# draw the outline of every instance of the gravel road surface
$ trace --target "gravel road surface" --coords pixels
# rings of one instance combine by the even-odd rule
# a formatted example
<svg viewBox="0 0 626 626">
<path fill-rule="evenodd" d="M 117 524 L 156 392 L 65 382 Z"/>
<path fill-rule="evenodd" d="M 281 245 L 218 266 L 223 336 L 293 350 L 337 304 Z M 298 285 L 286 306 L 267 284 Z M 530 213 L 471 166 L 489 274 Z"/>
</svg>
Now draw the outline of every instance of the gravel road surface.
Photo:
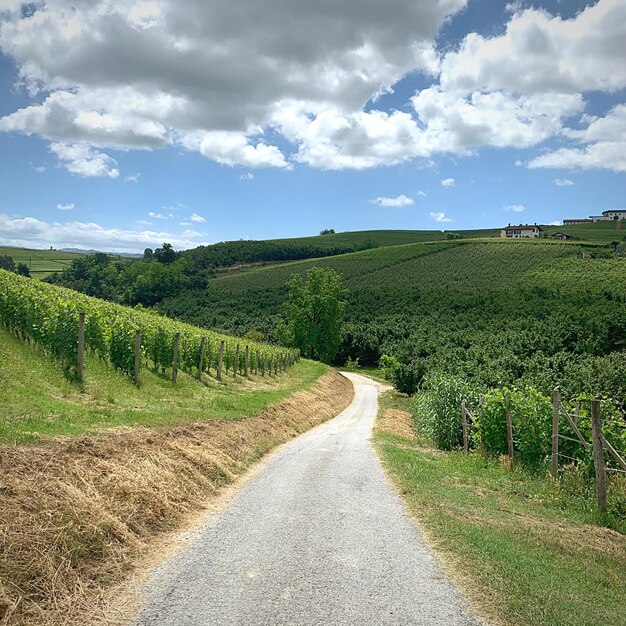
<svg viewBox="0 0 626 626">
<path fill-rule="evenodd" d="M 234 497 L 226 509 L 209 515 L 204 526 L 192 536 L 190 546 L 155 570 L 143 592 L 143 610 L 134 622 L 137 626 L 200 625 L 206 626 L 297 625 L 307 626 L 356 625 L 475 625 L 483 623 L 472 617 L 463 598 L 447 580 L 415 528 L 406 517 L 403 504 L 390 485 L 368 440 L 376 416 L 379 385 L 364 377 L 348 373 L 356 388 L 355 400 L 342 414 L 293 441 L 271 456 Z"/>
</svg>

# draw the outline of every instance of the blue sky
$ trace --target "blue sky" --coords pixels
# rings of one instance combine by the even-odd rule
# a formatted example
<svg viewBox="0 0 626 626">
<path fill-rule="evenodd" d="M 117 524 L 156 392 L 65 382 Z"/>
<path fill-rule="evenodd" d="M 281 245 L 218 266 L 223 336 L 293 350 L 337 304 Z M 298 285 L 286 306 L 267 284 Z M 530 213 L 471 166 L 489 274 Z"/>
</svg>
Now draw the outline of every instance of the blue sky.
<svg viewBox="0 0 626 626">
<path fill-rule="evenodd" d="M 412 229 L 464 229 L 502 226 L 510 222 L 549 223 L 626 206 L 626 3 L 621 0 L 504 3 L 493 0 L 395 0 L 386 4 L 348 0 L 331 9 L 300 1 L 289 3 L 289 15 L 279 0 L 243 4 L 241 10 L 195 0 L 183 6 L 173 0 L 97 0 L 75 9 L 69 0 L 50 0 L 25 6 L 14 0 L 0 0 L 0 244 L 139 251 L 171 240 L 178 249 L 229 239 L 304 236 L 321 230 Z"/>
</svg>

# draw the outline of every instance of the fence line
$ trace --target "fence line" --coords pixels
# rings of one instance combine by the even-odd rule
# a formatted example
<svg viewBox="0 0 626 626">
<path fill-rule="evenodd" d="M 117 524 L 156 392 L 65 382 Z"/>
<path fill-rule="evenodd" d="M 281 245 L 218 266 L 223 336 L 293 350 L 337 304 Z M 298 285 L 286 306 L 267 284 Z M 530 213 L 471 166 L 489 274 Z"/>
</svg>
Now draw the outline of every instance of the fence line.
<svg viewBox="0 0 626 626">
<path fill-rule="evenodd" d="M 625 454 L 616 450 L 612 444 L 607 440 L 603 433 L 600 407 L 602 401 L 595 399 L 591 401 L 592 442 L 586 440 L 577 423 L 578 414 L 580 410 L 580 401 L 577 402 L 576 414 L 571 415 L 561 401 L 559 388 L 555 388 L 552 395 L 553 415 L 552 427 L 551 474 L 555 480 L 559 480 L 559 458 L 577 463 L 580 459 L 563 454 L 559 449 L 559 440 L 564 440 L 580 444 L 586 449 L 592 449 L 596 487 L 596 499 L 598 507 L 603 512 L 607 510 L 607 472 L 626 474 L 626 465 Z M 469 454 L 470 430 L 476 421 L 467 407 L 466 399 L 461 401 L 461 425 L 463 445 L 463 451 Z M 505 395 L 505 407 L 508 455 L 512 462 L 514 453 L 514 440 L 511 414 L 510 397 Z M 562 434 L 559 427 L 563 416 L 576 436 L 572 437 Z M 619 466 L 619 468 L 606 467 L 604 456 L 605 449 Z M 482 414 L 483 396 L 479 397 L 479 410 Z"/>
</svg>

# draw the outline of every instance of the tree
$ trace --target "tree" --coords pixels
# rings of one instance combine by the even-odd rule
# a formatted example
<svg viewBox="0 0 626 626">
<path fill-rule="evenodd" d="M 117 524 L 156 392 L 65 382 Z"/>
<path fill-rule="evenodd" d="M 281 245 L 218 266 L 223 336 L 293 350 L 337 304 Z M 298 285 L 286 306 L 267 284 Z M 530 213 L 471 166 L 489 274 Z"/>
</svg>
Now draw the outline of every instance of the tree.
<svg viewBox="0 0 626 626">
<path fill-rule="evenodd" d="M 14 272 L 15 270 L 15 265 L 14 261 L 12 257 L 8 255 L 0 255 L 0 269 L 3 269 Z"/>
<path fill-rule="evenodd" d="M 17 274 L 18 274 L 22 276 L 29 277 L 31 276 L 29 268 L 25 263 L 19 262 L 16 269 Z"/>
<path fill-rule="evenodd" d="M 154 255 L 153 250 L 150 248 L 146 248 L 143 253 L 143 260 L 147 262 L 151 261 L 153 259 Z"/>
<path fill-rule="evenodd" d="M 346 303 L 343 299 L 346 293 L 344 289 L 342 276 L 332 269 L 312 268 L 307 271 L 305 282 L 299 274 L 292 275 L 287 284 L 288 290 L 288 299 L 286 304 L 288 341 L 294 347 L 299 348 L 304 356 L 329 363 L 336 356 L 342 337 L 342 324 Z"/>
<path fill-rule="evenodd" d="M 162 248 L 157 248 L 154 252 L 154 258 L 159 262 L 167 265 L 175 262 L 178 257 L 178 255 L 170 243 L 163 243 Z"/>
<path fill-rule="evenodd" d="M 320 235 L 324 235 L 335 234 L 335 230 L 331 228 L 332 229 L 325 229 L 321 231 L 320 230 Z"/>
</svg>

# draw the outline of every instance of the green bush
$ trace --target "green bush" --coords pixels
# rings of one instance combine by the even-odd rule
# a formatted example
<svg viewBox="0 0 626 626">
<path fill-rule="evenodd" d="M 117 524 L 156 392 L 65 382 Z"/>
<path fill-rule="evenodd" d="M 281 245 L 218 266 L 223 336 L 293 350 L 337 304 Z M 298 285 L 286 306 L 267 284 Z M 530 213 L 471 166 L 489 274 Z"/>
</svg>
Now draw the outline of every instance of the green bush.
<svg viewBox="0 0 626 626">
<path fill-rule="evenodd" d="M 514 455 L 517 461 L 527 466 L 538 468 L 544 464 L 551 450 L 552 408 L 551 399 L 532 388 L 522 391 L 512 390 L 504 388 L 491 390 L 485 393 L 481 411 L 477 412 L 474 434 L 477 445 L 489 456 L 496 456 L 509 453 L 506 430 L 506 404 L 507 396 L 510 405 L 514 444 Z"/>
</svg>

